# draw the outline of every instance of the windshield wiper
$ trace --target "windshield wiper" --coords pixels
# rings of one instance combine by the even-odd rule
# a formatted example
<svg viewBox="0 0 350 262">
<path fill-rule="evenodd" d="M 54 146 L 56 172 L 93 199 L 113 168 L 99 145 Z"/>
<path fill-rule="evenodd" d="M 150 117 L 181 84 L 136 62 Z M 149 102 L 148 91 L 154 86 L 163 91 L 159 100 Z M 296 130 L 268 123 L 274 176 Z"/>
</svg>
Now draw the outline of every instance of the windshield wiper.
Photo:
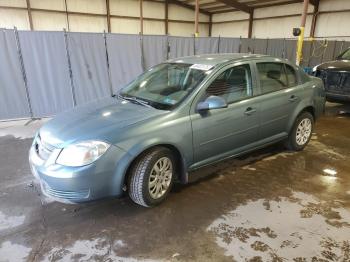
<svg viewBox="0 0 350 262">
<path fill-rule="evenodd" d="M 121 94 L 117 94 L 118 98 L 129 101 L 136 103 L 140 105 L 153 108 L 148 102 L 142 100 L 135 97 L 123 96 Z"/>
</svg>

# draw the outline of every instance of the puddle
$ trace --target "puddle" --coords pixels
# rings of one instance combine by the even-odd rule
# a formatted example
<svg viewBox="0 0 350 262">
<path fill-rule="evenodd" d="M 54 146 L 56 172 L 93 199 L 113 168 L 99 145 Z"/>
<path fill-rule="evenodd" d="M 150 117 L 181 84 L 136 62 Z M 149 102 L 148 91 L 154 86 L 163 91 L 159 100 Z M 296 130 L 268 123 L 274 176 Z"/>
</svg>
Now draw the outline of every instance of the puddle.
<svg viewBox="0 0 350 262">
<path fill-rule="evenodd" d="M 294 152 L 283 152 L 270 156 L 263 158 L 262 161 L 268 161 L 275 160 L 279 157 L 281 157 L 286 158 L 295 154 L 297 153 Z"/>
<path fill-rule="evenodd" d="M 24 215 L 20 216 L 8 216 L 4 215 L 0 210 L 0 231 L 10 229 L 19 226 L 24 223 L 25 217 Z"/>
<path fill-rule="evenodd" d="M 108 240 L 104 238 L 96 238 L 91 240 L 79 240 L 75 242 L 71 246 L 65 247 L 56 247 L 51 250 L 45 257 L 43 261 L 75 261 L 73 260 L 82 261 L 112 261 L 135 262 L 141 261 L 146 262 L 151 262 L 157 260 L 141 259 L 139 260 L 135 258 L 120 257 L 117 253 L 120 249 L 126 248 L 126 244 L 120 240 L 115 241 L 112 243 Z"/>
<path fill-rule="evenodd" d="M 328 155 L 333 158 L 336 159 L 343 159 L 345 158 L 344 155 L 341 154 L 337 152 L 328 145 L 326 145 L 320 142 L 315 140 L 311 140 L 309 144 L 310 145 L 320 153 Z"/>
<path fill-rule="evenodd" d="M 207 230 L 215 234 L 217 245 L 225 250 L 225 255 L 230 256 L 239 261 L 246 259 L 259 259 L 265 261 L 272 261 L 293 260 L 298 261 L 323 259 L 335 261 L 348 261 L 350 258 L 350 211 L 341 207 L 339 204 L 321 202 L 317 199 L 309 195 L 298 192 L 289 198 L 282 197 L 279 201 L 269 201 L 262 199 L 243 205 L 223 216 L 217 219 L 209 226 Z"/>
<path fill-rule="evenodd" d="M 339 112 L 338 110 L 338 115 L 346 117 L 350 117 L 350 111 L 344 110 L 340 110 Z"/>
<path fill-rule="evenodd" d="M 10 241 L 5 241 L 7 242 L 3 242 L 0 246 L 0 260 L 3 261 L 7 261 L 11 262 L 12 261 L 26 261 L 26 259 L 30 253 L 31 252 L 31 248 L 26 247 L 22 245 L 18 244 L 11 243 Z"/>
<path fill-rule="evenodd" d="M 30 121 L 29 119 L 27 120 L 14 121 L 4 122 L 0 122 L 0 137 L 9 135 L 19 139 L 25 139 L 34 137 L 38 129 L 46 122 L 50 120 L 50 118 L 47 118 L 43 119 Z"/>
</svg>

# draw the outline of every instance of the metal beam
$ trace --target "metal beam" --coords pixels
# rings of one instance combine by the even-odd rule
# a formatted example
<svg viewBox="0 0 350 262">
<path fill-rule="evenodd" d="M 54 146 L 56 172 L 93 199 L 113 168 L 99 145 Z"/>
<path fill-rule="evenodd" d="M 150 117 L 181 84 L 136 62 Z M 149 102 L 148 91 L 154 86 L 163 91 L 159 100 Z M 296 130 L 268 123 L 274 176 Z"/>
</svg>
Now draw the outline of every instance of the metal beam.
<svg viewBox="0 0 350 262">
<path fill-rule="evenodd" d="M 195 37 L 198 37 L 199 35 L 198 23 L 199 19 L 199 0 L 196 0 L 195 5 Z"/>
<path fill-rule="evenodd" d="M 111 27 L 110 12 L 110 1 L 108 0 L 106 0 L 106 5 L 107 19 L 107 23 L 108 33 L 112 32 L 111 31 Z"/>
<path fill-rule="evenodd" d="M 299 65 L 301 64 L 302 58 L 303 45 L 304 39 L 304 35 L 306 20 L 308 11 L 308 7 L 310 0 L 304 0 L 303 5 L 303 9 L 302 13 L 300 30 L 301 32 L 299 36 L 298 37 L 297 51 L 296 56 L 296 64 Z"/>
<path fill-rule="evenodd" d="M 177 0 L 169 0 L 169 4 L 173 4 L 181 6 L 185 8 L 190 9 L 194 11 L 195 11 L 195 6 L 188 4 L 185 3 Z M 199 8 L 199 12 L 207 15 L 211 15 L 209 14 L 211 13 L 204 10 Z"/>
<path fill-rule="evenodd" d="M 211 37 L 212 33 L 212 15 L 210 15 L 209 18 L 209 29 L 208 36 Z"/>
<path fill-rule="evenodd" d="M 143 0 L 139 0 L 140 8 L 140 34 L 143 35 Z"/>
<path fill-rule="evenodd" d="M 248 38 L 251 38 L 252 36 L 253 23 L 254 19 L 254 10 L 251 10 L 250 14 L 249 12 L 249 23 L 248 34 Z"/>
<path fill-rule="evenodd" d="M 70 29 L 69 20 L 68 13 L 67 0 L 65 0 L 65 11 L 67 26 L 67 30 L 69 33 Z"/>
<path fill-rule="evenodd" d="M 317 22 L 319 7 L 319 0 L 316 0 L 316 5 L 314 5 L 313 15 L 312 22 L 311 26 L 310 37 L 314 38 L 315 34 L 315 33 Z"/>
<path fill-rule="evenodd" d="M 219 2 L 226 4 L 226 5 L 237 9 L 247 13 L 249 13 L 254 9 L 245 4 L 239 2 L 235 0 L 216 0 Z"/>
<path fill-rule="evenodd" d="M 220 6 L 207 8 L 204 10 L 211 12 L 212 14 L 212 12 L 214 13 L 218 11 L 231 10 L 232 10 L 232 7 L 225 5 L 224 6 Z M 236 8 L 235 10 L 237 10 Z"/>
<path fill-rule="evenodd" d="M 30 28 L 30 30 L 33 30 L 33 23 L 31 9 L 30 0 L 26 0 L 27 9 L 29 22 Z"/>
<path fill-rule="evenodd" d="M 169 32 L 168 27 L 169 21 L 167 20 L 169 20 L 168 16 L 169 6 L 168 0 L 165 0 L 165 35 L 168 35 L 168 30 Z"/>
<path fill-rule="evenodd" d="M 290 0 L 290 1 L 274 3 L 269 3 L 261 5 L 255 6 L 251 6 L 256 9 L 257 8 L 261 8 L 277 6 L 288 5 L 288 4 L 301 3 L 304 1 L 302 0 Z M 310 0 L 310 2 L 312 5 L 316 5 L 316 0 Z M 256 1 L 257 4 L 261 2 L 262 1 Z"/>
</svg>

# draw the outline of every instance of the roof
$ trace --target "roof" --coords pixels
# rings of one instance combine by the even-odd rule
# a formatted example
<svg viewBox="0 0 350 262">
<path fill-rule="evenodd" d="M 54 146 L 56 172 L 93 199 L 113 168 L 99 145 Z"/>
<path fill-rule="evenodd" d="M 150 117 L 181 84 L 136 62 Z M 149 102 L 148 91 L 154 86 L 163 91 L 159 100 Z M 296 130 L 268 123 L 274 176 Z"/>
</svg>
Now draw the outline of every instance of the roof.
<svg viewBox="0 0 350 262">
<path fill-rule="evenodd" d="M 201 0 L 199 4 L 199 11 L 204 14 L 210 15 L 211 14 L 216 14 L 230 12 L 242 11 L 246 13 L 251 13 L 255 9 L 276 6 L 286 5 L 296 3 L 302 3 L 304 0 Z M 184 7 L 189 8 L 194 10 L 196 1 L 194 0 L 168 0 L 169 3 L 177 4 Z M 317 0 L 310 0 L 310 4 L 316 6 L 318 2 Z"/>
<path fill-rule="evenodd" d="M 229 53 L 225 54 L 207 54 L 191 56 L 183 57 L 178 58 L 169 60 L 166 62 L 196 64 L 212 65 L 213 66 L 234 60 L 247 60 L 251 59 L 272 57 L 265 55 L 254 54 L 240 53 Z"/>
</svg>

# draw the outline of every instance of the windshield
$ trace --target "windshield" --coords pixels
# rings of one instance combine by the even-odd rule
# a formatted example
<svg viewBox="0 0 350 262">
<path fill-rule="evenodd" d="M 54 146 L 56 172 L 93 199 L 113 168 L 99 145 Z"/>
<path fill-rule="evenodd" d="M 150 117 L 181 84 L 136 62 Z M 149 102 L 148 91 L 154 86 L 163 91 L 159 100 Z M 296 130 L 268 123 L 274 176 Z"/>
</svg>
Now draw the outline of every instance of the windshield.
<svg viewBox="0 0 350 262">
<path fill-rule="evenodd" d="M 137 78 L 137 79 L 121 90 L 120 95 L 126 99 L 134 98 L 145 102 L 149 105 L 158 109 L 171 110 L 190 94 L 203 80 L 209 71 L 194 69 L 195 65 L 179 63 L 164 63 L 154 67 Z"/>
<path fill-rule="evenodd" d="M 350 60 L 350 49 L 347 50 L 340 55 L 339 55 L 338 59 L 341 60 Z"/>
</svg>

